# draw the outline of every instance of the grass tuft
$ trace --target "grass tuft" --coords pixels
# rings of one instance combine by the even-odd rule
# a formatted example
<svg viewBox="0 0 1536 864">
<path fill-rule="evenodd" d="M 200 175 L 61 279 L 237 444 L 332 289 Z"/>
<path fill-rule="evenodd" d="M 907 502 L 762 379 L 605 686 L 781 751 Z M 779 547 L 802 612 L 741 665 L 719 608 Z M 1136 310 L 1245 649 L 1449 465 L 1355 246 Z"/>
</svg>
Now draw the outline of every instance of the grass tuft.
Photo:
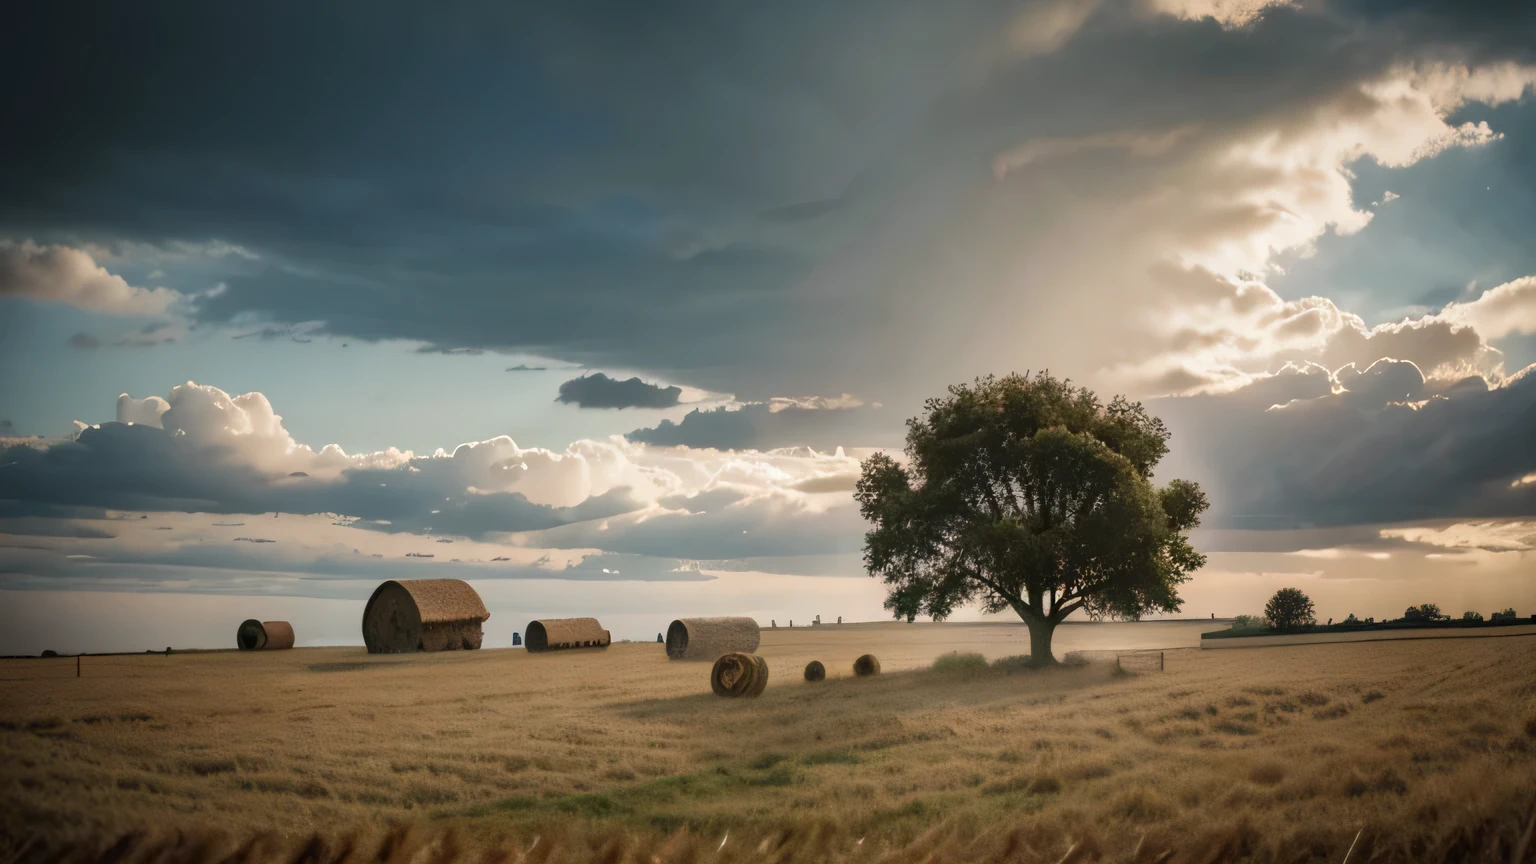
<svg viewBox="0 0 1536 864">
<path fill-rule="evenodd" d="M 809 766 L 835 764 L 841 764 L 854 765 L 859 764 L 864 760 L 852 751 L 838 750 L 827 750 L 812 753 L 805 756 L 801 759 L 801 764 Z"/>
<path fill-rule="evenodd" d="M 973 673 L 986 670 L 988 666 L 986 659 L 982 654 L 973 652 L 963 652 L 953 651 L 939 656 L 933 662 L 931 668 L 933 672 L 944 674 Z"/>
</svg>

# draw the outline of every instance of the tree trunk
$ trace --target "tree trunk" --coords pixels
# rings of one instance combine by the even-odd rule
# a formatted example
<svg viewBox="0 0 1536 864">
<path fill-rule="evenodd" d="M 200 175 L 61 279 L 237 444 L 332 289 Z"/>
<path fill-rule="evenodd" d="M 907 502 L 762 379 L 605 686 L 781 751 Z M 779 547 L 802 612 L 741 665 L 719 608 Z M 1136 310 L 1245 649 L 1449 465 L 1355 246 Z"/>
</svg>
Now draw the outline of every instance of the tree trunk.
<svg viewBox="0 0 1536 864">
<path fill-rule="evenodd" d="M 1025 620 L 1030 631 L 1031 645 L 1031 665 L 1038 666 L 1044 666 L 1053 665 L 1057 662 L 1052 652 L 1051 643 L 1056 623 L 1048 619 Z"/>
</svg>

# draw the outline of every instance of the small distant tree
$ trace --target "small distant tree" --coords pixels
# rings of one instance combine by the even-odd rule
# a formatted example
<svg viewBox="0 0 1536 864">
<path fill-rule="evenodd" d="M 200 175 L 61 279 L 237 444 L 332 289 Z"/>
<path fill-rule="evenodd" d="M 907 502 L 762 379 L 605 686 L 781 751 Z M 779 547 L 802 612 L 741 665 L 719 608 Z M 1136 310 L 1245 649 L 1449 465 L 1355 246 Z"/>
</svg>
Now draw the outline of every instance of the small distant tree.
<svg viewBox="0 0 1536 864">
<path fill-rule="evenodd" d="M 865 562 L 870 573 L 889 585 L 885 606 L 899 619 L 922 613 L 941 621 L 966 602 L 977 601 L 991 613 L 1011 608 L 1029 628 L 1033 663 L 1055 663 L 1051 648 L 1053 629 L 1073 612 L 1133 619 L 1153 611 L 1177 611 L 1183 603 L 1175 589 L 1206 561 L 1188 542 L 1187 532 L 1198 525 L 1208 500 L 1196 484 L 1176 479 L 1159 488 L 1150 481 L 1154 468 L 1168 451 L 1166 426 L 1141 406 L 1119 397 L 1105 405 L 1091 392 L 1043 373 L 1031 376 L 988 377 L 950 388 L 947 397 L 926 401 L 923 415 L 908 421 L 905 463 L 880 453 L 863 462 L 855 497 L 872 528 L 866 535 Z"/>
<path fill-rule="evenodd" d="M 1494 612 L 1491 619 L 1495 621 L 1512 620 L 1517 618 L 1516 611 L 1512 608 L 1508 608 L 1500 612 Z"/>
<path fill-rule="evenodd" d="M 1474 611 L 1465 611 L 1461 620 L 1468 622 L 1481 622 L 1485 619 L 1481 613 Z M 1496 620 L 1499 613 L 1494 613 Z"/>
<path fill-rule="evenodd" d="M 1357 625 L 1362 623 L 1355 615 L 1354 613 L 1349 613 L 1342 623 L 1345 625 Z"/>
<path fill-rule="evenodd" d="M 1437 604 L 1430 603 L 1417 606 L 1421 619 L 1429 621 L 1448 620 L 1448 616 L 1443 615 L 1440 608 Z"/>
<path fill-rule="evenodd" d="M 1305 593 L 1295 588 L 1281 588 L 1267 603 L 1265 609 L 1265 617 L 1275 629 L 1282 630 L 1298 629 L 1315 623 L 1314 604 Z"/>
<path fill-rule="evenodd" d="M 1233 620 L 1233 629 L 1256 629 L 1268 626 L 1261 615 L 1244 615 L 1236 615 Z"/>
</svg>

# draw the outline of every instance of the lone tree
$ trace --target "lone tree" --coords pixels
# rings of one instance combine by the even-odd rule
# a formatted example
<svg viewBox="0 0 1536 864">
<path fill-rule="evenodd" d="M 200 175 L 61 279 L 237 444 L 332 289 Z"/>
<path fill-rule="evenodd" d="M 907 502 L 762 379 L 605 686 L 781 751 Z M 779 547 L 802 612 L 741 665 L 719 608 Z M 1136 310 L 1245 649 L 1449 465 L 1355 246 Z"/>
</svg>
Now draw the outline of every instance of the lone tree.
<svg viewBox="0 0 1536 864">
<path fill-rule="evenodd" d="M 1298 629 L 1315 623 L 1314 608 L 1313 603 L 1308 596 L 1297 588 L 1282 588 L 1276 592 L 1265 606 L 1265 617 L 1275 629 L 1282 630 Z"/>
<path fill-rule="evenodd" d="M 865 560 L 870 572 L 891 586 L 884 607 L 910 622 L 920 613 L 941 621 L 966 602 L 979 599 L 989 613 L 1012 608 L 1029 627 L 1033 664 L 1055 663 L 1050 644 L 1055 626 L 1080 608 L 1093 619 L 1111 615 L 1133 620 L 1150 611 L 1175 611 L 1183 604 L 1175 591 L 1206 559 L 1189 545 L 1186 532 L 1197 526 L 1208 501 L 1196 484 L 1178 479 L 1159 489 L 1149 480 L 1153 469 L 1166 453 L 1169 434 L 1162 422 L 1122 396 L 1105 406 L 1092 392 L 1042 373 L 1032 376 L 988 377 L 950 388 L 947 397 L 927 401 L 923 416 L 908 421 L 906 465 L 882 453 L 865 460 L 855 496 L 873 527 L 866 535 Z"/>
</svg>

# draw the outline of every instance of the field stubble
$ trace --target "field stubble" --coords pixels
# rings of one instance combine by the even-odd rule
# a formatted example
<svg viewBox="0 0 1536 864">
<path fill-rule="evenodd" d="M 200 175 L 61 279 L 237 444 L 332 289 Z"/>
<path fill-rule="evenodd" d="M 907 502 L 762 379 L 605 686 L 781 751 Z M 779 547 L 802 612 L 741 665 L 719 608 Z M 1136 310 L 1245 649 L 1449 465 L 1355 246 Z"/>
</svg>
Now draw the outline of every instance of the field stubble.
<svg viewBox="0 0 1536 864">
<path fill-rule="evenodd" d="M 1018 633 L 949 624 L 763 632 L 770 684 L 757 700 L 721 700 L 708 692 L 709 663 L 669 662 L 656 644 L 533 656 L 517 650 L 375 658 L 356 647 L 118 658 L 114 676 L 0 681 L 0 830 L 13 857 L 42 858 L 66 846 L 138 860 L 440 860 L 485 854 L 489 860 L 1058 860 L 1075 845 L 1081 860 L 1266 861 L 1339 860 L 1360 831 L 1360 861 L 1509 860 L 1536 802 L 1536 638 L 1305 646 L 1236 652 L 1168 651 L 1165 671 L 1121 676 L 1102 665 L 1040 672 L 932 660 L 951 646 L 997 658 L 1017 651 Z M 855 680 L 851 660 L 868 650 L 881 657 L 884 675 Z M 827 662 L 828 681 L 806 684 L 800 672 L 811 658 Z M 42 668 L 8 660 L 0 676 Z"/>
</svg>

